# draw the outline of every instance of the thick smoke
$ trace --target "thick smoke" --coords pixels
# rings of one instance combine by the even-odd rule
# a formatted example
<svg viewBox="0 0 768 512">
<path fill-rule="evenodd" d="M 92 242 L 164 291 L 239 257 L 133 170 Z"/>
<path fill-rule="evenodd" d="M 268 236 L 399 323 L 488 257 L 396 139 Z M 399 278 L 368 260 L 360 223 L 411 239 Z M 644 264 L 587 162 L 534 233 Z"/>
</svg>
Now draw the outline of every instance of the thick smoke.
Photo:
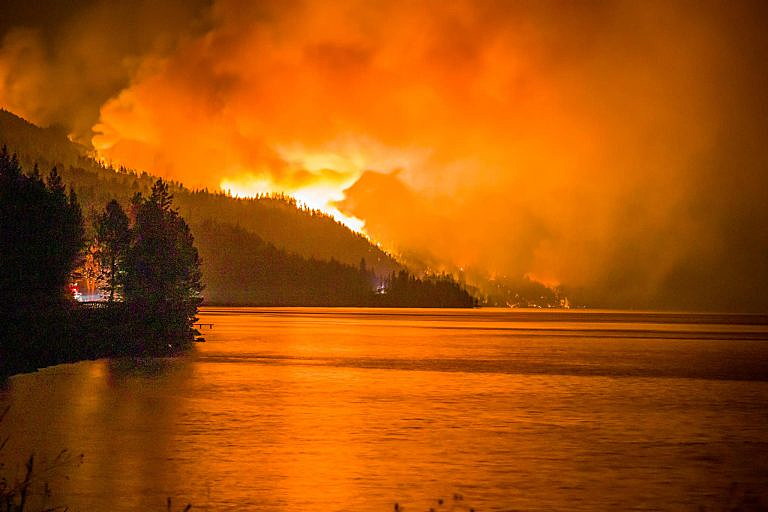
<svg viewBox="0 0 768 512">
<path fill-rule="evenodd" d="M 59 124 L 71 132 L 73 137 L 90 144 L 91 128 L 98 118 L 100 107 L 120 89 L 128 86 L 145 59 L 172 52 L 179 40 L 204 30 L 200 16 L 208 3 L 203 0 L 165 0 L 161 3 L 150 0 L 77 0 L 65 2 L 30 2 L 26 0 L 4 0 L 0 20 L 0 106 L 41 125 Z"/>
<path fill-rule="evenodd" d="M 194 186 L 223 187 L 239 194 L 286 190 L 314 206 L 362 219 L 367 232 L 386 247 L 429 263 L 435 269 L 473 268 L 495 275 L 528 276 L 546 283 L 559 283 L 588 303 L 610 306 L 766 310 L 766 293 L 768 125 L 768 40 L 760 25 L 766 14 L 763 3 L 659 2 L 327 2 L 218 0 L 207 9 L 184 9 L 184 24 L 159 23 L 147 33 L 164 43 L 113 42 L 126 35 L 79 16 L 59 30 L 72 35 L 44 52 L 34 33 L 17 28 L 7 32 L 0 56 L 0 99 L 7 106 L 42 122 L 62 121 L 77 127 L 91 116 L 99 156 L 120 164 L 152 170 Z M 111 12 L 96 2 L 84 12 Z M 72 74 L 73 62 L 84 62 L 81 74 Z M 100 83 L 92 67 L 109 71 Z M 53 87 L 49 78 L 61 77 L 65 85 Z M 98 121 L 93 115 L 94 97 L 99 99 Z M 88 36 L 102 44 L 86 44 Z"/>
</svg>

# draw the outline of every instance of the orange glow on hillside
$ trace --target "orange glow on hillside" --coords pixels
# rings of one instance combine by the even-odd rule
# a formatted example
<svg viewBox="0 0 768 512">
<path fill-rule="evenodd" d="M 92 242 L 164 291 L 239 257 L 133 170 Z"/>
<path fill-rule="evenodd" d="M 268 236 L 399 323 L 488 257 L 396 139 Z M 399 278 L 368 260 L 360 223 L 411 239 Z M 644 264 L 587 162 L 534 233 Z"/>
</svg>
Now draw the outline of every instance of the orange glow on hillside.
<svg viewBox="0 0 768 512">
<path fill-rule="evenodd" d="M 260 172 L 256 173 L 243 169 L 238 166 L 233 167 L 219 183 L 219 188 L 235 197 L 254 197 L 261 194 L 285 194 L 293 197 L 302 206 L 325 213 L 355 232 L 365 234 L 364 221 L 356 217 L 342 213 L 335 204 L 344 199 L 344 190 L 353 184 L 359 177 L 368 160 L 360 151 L 348 151 L 343 155 L 330 151 L 313 152 L 305 150 L 300 146 L 294 145 L 275 148 L 283 164 L 278 174 L 272 169 L 262 166 Z"/>
<path fill-rule="evenodd" d="M 339 211 L 332 203 L 343 198 L 343 192 L 337 187 L 320 185 L 305 187 L 286 193 L 295 198 L 300 205 L 314 210 L 318 210 L 332 217 L 337 221 L 358 233 L 365 234 L 364 221 L 355 217 L 346 215 Z M 222 180 L 220 184 L 221 189 L 234 197 L 255 197 L 261 194 L 282 193 L 266 179 L 246 178 L 228 179 Z"/>
</svg>

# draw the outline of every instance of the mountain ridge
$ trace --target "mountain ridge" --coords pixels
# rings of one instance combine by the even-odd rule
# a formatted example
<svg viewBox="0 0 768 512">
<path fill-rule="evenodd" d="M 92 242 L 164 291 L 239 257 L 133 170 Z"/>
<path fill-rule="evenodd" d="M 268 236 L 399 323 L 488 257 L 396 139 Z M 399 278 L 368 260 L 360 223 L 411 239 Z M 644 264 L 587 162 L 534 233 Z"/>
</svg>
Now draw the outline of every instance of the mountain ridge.
<svg viewBox="0 0 768 512">
<path fill-rule="evenodd" d="M 251 232 L 279 248 L 309 258 L 339 261 L 356 267 L 364 257 L 370 268 L 381 274 L 404 268 L 402 264 L 363 235 L 354 232 L 325 213 L 303 207 L 292 197 L 284 195 L 267 195 L 254 198 L 236 198 L 221 192 L 188 189 L 182 183 L 171 181 L 177 207 L 192 226 L 209 220 L 234 225 Z M 23 166 L 29 168 L 36 164 L 45 171 L 55 165 L 67 183 L 74 187 L 87 214 L 92 208 L 101 209 L 109 199 L 116 198 L 125 204 L 135 192 L 147 192 L 157 177 L 149 172 L 114 167 L 100 163 L 87 154 L 87 148 L 68 140 L 62 129 L 55 127 L 41 128 L 6 110 L 0 110 L 0 145 L 7 145 L 10 152 L 17 154 Z"/>
<path fill-rule="evenodd" d="M 207 303 L 229 303 L 290 304 L 298 299 L 301 304 L 331 305 L 336 304 L 352 305 L 362 294 L 362 285 L 404 269 L 403 265 L 364 236 L 354 232 L 325 213 L 303 207 L 292 197 L 284 195 L 269 195 L 252 198 L 234 198 L 222 192 L 188 189 L 182 183 L 170 181 L 175 204 L 189 224 L 203 258 Z M 85 147 L 68 140 L 63 129 L 57 127 L 41 128 L 6 110 L 0 110 L 0 144 L 17 155 L 23 168 L 28 172 L 36 165 L 45 174 L 55 165 L 65 183 L 75 190 L 86 217 L 86 228 L 91 229 L 90 220 L 113 197 L 126 207 L 134 193 L 146 194 L 158 177 L 150 173 L 105 165 L 92 158 Z M 261 260 L 246 261 L 239 252 L 244 242 L 252 252 L 278 265 L 286 287 L 304 287 L 282 291 L 280 279 L 261 280 L 269 285 L 257 292 L 256 284 L 270 268 L 254 268 L 267 263 Z M 341 288 L 328 280 L 331 275 L 349 286 Z M 239 275 L 239 280 L 227 278 L 230 273 Z M 340 295 L 336 299 L 323 286 Z M 359 273 L 362 266 L 367 272 Z"/>
</svg>

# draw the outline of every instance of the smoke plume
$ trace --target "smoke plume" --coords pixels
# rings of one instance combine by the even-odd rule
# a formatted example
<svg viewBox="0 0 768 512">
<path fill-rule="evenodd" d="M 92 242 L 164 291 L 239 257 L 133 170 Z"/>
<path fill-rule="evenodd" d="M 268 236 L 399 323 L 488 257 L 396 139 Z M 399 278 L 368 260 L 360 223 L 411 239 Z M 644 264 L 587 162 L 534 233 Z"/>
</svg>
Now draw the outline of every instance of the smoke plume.
<svg viewBox="0 0 768 512">
<path fill-rule="evenodd" d="M 223 188 L 237 195 L 284 191 L 365 231 L 389 249 L 427 263 L 433 270 L 479 269 L 492 276 L 523 276 L 564 287 L 584 302 L 613 307 L 766 310 L 768 123 L 768 39 L 761 26 L 767 10 L 763 3 L 687 2 L 509 2 L 495 1 L 337 2 L 220 0 L 191 7 L 170 2 L 160 16 L 148 8 L 130 12 L 137 24 L 151 21 L 142 39 L 131 35 L 101 2 L 83 2 L 82 13 L 58 27 L 62 37 L 51 42 L 33 29 L 15 26 L 6 31 L 0 51 L 0 104 L 40 122 L 62 122 L 81 134 L 93 129 L 92 144 L 103 159 L 156 172 L 194 187 Z"/>
</svg>

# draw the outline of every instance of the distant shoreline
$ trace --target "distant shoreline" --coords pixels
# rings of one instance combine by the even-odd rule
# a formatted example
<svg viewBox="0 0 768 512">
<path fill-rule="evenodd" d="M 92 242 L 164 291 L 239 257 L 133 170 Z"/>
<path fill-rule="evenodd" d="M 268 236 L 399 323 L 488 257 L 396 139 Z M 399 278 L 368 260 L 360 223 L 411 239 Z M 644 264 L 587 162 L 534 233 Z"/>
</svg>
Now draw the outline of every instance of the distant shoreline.
<svg viewBox="0 0 768 512">
<path fill-rule="evenodd" d="M 589 316 L 593 321 L 598 321 L 596 317 L 612 315 L 624 316 L 638 322 L 638 316 L 647 316 L 647 321 L 662 320 L 667 323 L 713 323 L 756 325 L 768 325 L 768 313 L 705 311 L 683 311 L 641 310 L 590 308 L 585 307 L 571 308 L 553 307 L 549 308 L 480 306 L 470 307 L 449 307 L 437 306 L 431 307 L 344 305 L 327 306 L 323 305 L 286 305 L 264 304 L 224 303 L 203 303 L 200 307 L 201 311 L 207 308 L 248 308 L 279 309 L 331 309 L 335 310 L 346 309 L 381 309 L 390 311 L 405 310 L 423 310 L 427 311 L 439 309 L 484 313 L 494 312 L 501 313 L 516 313 L 522 315 L 535 315 L 539 316 L 560 315 L 567 315 L 571 320 L 581 315 Z M 731 320 L 726 323 L 721 320 Z"/>
</svg>

